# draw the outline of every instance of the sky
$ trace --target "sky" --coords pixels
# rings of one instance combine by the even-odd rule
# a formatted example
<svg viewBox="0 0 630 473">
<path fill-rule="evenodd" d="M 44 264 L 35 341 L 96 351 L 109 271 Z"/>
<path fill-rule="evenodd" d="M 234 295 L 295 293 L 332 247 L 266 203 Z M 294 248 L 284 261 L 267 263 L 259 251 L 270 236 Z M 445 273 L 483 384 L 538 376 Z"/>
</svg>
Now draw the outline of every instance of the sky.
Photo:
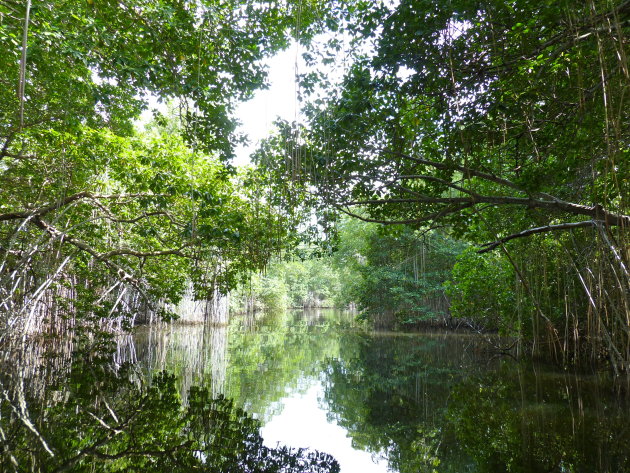
<svg viewBox="0 0 630 473">
<path fill-rule="evenodd" d="M 296 69 L 296 61 L 299 57 L 298 65 L 301 61 L 301 52 L 298 45 L 294 44 L 288 49 L 267 60 L 269 89 L 258 90 L 252 99 L 239 105 L 236 109 L 234 116 L 242 123 L 237 130 L 248 135 L 250 143 L 246 146 L 238 146 L 235 152 L 236 157 L 232 163 L 236 166 L 241 166 L 250 163 L 249 156 L 257 147 L 260 141 L 270 134 L 273 129 L 273 122 L 279 117 L 289 121 L 293 121 L 299 118 L 299 108 L 297 100 Z M 157 109 L 163 113 L 167 112 L 167 106 L 156 97 L 149 95 L 147 108 L 142 114 L 137 123 L 141 126 L 151 121 L 153 117 L 152 110 Z"/>
<path fill-rule="evenodd" d="M 237 109 L 235 115 L 242 124 L 239 130 L 247 134 L 250 142 L 248 146 L 239 146 L 236 150 L 236 157 L 233 164 L 237 166 L 249 163 L 249 156 L 257 147 L 258 143 L 272 131 L 274 122 L 277 117 L 292 121 L 298 118 L 299 108 L 297 98 L 295 77 L 296 61 L 301 53 L 298 48 L 295 44 L 290 48 L 269 59 L 269 73 L 268 80 L 271 86 L 265 90 L 259 90 L 251 101 L 242 103 Z"/>
<path fill-rule="evenodd" d="M 268 88 L 257 91 L 252 99 L 237 106 L 233 116 L 241 123 L 237 131 L 244 133 L 248 136 L 249 141 L 248 145 L 239 145 L 235 151 L 235 159 L 231 162 L 236 166 L 242 166 L 250 163 L 249 155 L 258 147 L 259 143 L 273 131 L 273 124 L 276 119 L 280 118 L 291 122 L 300 120 L 300 105 L 297 98 L 297 90 L 296 74 L 305 72 L 306 66 L 302 58 L 303 48 L 294 42 L 288 49 L 281 52 L 266 61 L 268 68 Z M 158 101 L 156 97 L 149 95 L 147 108 L 138 120 L 139 126 L 148 123 L 153 117 L 152 110 L 156 109 L 164 113 L 168 110 L 166 104 Z M 340 79 L 346 63 L 342 63 L 328 67 L 328 72 L 333 79 Z M 318 41 L 324 41 L 329 37 L 323 36 Z"/>
</svg>

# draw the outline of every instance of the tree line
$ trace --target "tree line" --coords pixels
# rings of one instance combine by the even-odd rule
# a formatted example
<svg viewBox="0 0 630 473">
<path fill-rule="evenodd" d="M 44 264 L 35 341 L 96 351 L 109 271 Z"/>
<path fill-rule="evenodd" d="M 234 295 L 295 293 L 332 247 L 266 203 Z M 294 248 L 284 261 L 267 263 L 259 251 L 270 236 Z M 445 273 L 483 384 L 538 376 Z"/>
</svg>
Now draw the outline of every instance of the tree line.
<svg viewBox="0 0 630 473">
<path fill-rule="evenodd" d="M 385 225 L 404 225 L 419 232 L 439 228 L 453 237 L 477 246 L 478 256 L 471 253 L 457 264 L 451 292 L 454 300 L 452 311 L 479 317 L 484 313 L 525 343 L 528 353 L 567 362 L 582 360 L 609 362 L 618 371 L 628 370 L 630 356 L 629 319 L 628 187 L 629 171 L 628 42 L 630 5 L 627 1 L 595 0 L 586 2 L 476 1 L 404 1 L 361 3 L 339 9 L 333 26 L 351 36 L 344 58 L 351 58 L 342 80 L 336 84 L 317 63 L 317 57 L 334 56 L 341 43 L 337 36 L 329 40 L 328 49 L 311 52 L 313 70 L 303 76 L 306 124 L 279 123 L 279 132 L 260 149 L 256 162 L 270 170 L 272 182 L 283 187 L 291 205 L 310 205 L 321 215 L 321 229 L 334 228 L 335 213 Z M 312 82 L 325 84 L 325 93 Z"/>
<path fill-rule="evenodd" d="M 167 317 L 166 303 L 176 301 L 191 282 L 200 298 L 233 288 L 244 274 L 262 269 L 280 248 L 295 248 L 304 234 L 320 241 L 325 252 L 336 247 L 332 236 L 342 215 L 404 229 L 391 232 L 431 232 L 478 247 L 479 255 L 468 252 L 456 264 L 450 288 L 452 313 L 483 318 L 523 341 L 529 352 L 562 361 L 607 361 L 618 370 L 627 370 L 630 359 L 628 241 L 628 85 L 628 42 L 630 3 L 622 0 L 531 2 L 409 0 L 386 2 L 296 0 L 277 2 L 77 2 L 20 3 L 7 0 L 0 3 L 0 76 L 0 303 L 3 327 L 34 327 L 52 313 L 88 313 L 98 318 L 144 310 Z M 235 105 L 266 85 L 264 60 L 292 42 L 300 42 L 308 68 L 299 75 L 304 123 L 283 123 L 253 156 L 257 168 L 237 174 L 229 163 L 240 137 L 233 114 Z M 154 99 L 174 104 L 174 120 L 155 110 L 151 128 L 140 132 L 134 122 Z M 431 288 L 416 288 L 419 293 L 400 303 L 420 314 L 419 302 Z M 326 72 L 332 63 L 346 66 L 340 81 Z M 387 287 L 408 287 L 408 281 L 391 279 Z"/>
</svg>

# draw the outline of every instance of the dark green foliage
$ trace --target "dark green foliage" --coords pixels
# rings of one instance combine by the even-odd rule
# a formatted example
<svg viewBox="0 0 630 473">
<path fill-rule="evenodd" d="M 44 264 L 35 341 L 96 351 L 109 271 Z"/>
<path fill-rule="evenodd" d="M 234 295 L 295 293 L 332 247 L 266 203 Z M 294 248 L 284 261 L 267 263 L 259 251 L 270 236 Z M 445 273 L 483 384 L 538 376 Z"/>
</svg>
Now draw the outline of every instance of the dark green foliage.
<svg viewBox="0 0 630 473">
<path fill-rule="evenodd" d="M 537 208 L 527 219 L 490 219 L 496 226 L 509 232 L 526 229 L 536 217 L 545 222 L 567 220 L 567 213 L 602 218 L 603 212 L 595 213 L 595 203 L 623 214 L 629 197 L 617 177 L 626 178 L 628 170 L 624 168 L 628 137 L 627 90 L 627 41 L 629 6 L 623 2 L 601 0 L 589 4 L 570 2 L 547 2 L 453 1 L 447 5 L 431 0 L 408 0 L 387 8 L 378 3 L 348 12 L 356 41 L 375 45 L 373 56 L 357 55 L 339 88 L 324 101 L 312 103 L 310 118 L 314 121 L 305 140 L 312 149 L 313 161 L 308 163 L 322 182 L 319 191 L 337 204 L 369 200 L 368 216 L 386 221 L 452 217 L 463 233 L 470 222 L 478 222 L 486 204 L 511 207 L 503 215 Z M 551 198 L 588 206 L 591 210 L 542 202 Z M 499 197 L 529 197 L 520 202 Z"/>
<path fill-rule="evenodd" d="M 628 192 L 630 127 L 628 46 L 630 6 L 626 1 L 596 0 L 591 2 L 469 1 L 404 0 L 400 2 L 348 2 L 339 9 L 339 24 L 353 34 L 347 54 L 352 58 L 337 86 L 322 80 L 325 96 L 314 88 L 306 108 L 309 128 L 285 125 L 260 162 L 270 170 L 279 186 L 320 199 L 316 206 L 327 206 L 365 221 L 389 225 L 406 224 L 417 230 L 429 225 L 450 227 L 450 235 L 480 246 L 480 251 L 502 253 L 478 264 L 489 270 L 496 262 L 507 277 L 514 278 L 513 294 L 508 294 L 505 280 L 486 303 L 480 303 L 475 287 L 485 293 L 489 286 L 482 273 L 456 276 L 469 287 L 454 293 L 459 309 L 486 324 L 521 335 L 536 352 L 563 362 L 609 358 L 615 371 L 628 370 L 630 357 L 627 329 L 629 272 L 627 229 L 630 225 Z M 404 287 L 406 283 L 393 274 L 375 275 L 374 282 L 389 279 L 394 287 Z M 340 46 L 332 39 L 328 53 L 333 54 Z M 488 313 L 470 314 L 475 306 Z"/>
<path fill-rule="evenodd" d="M 389 326 L 396 325 L 409 328 L 424 323 L 443 323 L 449 318 L 448 301 L 444 293 L 443 285 L 450 275 L 456 256 L 465 247 L 440 232 L 429 232 L 417 233 L 406 227 L 389 227 L 386 231 L 373 225 L 345 220 L 340 226 L 340 238 L 339 249 L 334 258 L 342 280 L 343 296 L 350 302 L 356 302 L 363 316 L 378 326 Z"/>
<path fill-rule="evenodd" d="M 430 472 L 489 472 L 538 473 L 543 471 L 580 473 L 593 472 L 609 473 L 627 471 L 630 465 L 627 422 L 628 400 L 614 395 L 611 377 L 606 374 L 579 374 L 554 370 L 547 366 L 526 364 L 495 356 L 491 345 L 484 345 L 482 337 L 466 334 L 376 335 L 345 335 L 341 357 L 328 361 L 325 399 L 334 421 L 346 428 L 356 446 L 376 454 L 386 451 L 390 469 L 401 473 Z M 490 342 L 501 343 L 498 337 Z"/>
<path fill-rule="evenodd" d="M 546 471 L 593 472 L 609 473 L 627 471 L 630 467 L 630 458 L 624 445 L 629 441 L 624 412 L 627 411 L 627 402 L 613 397 L 593 379 L 581 380 L 576 377 L 547 374 L 536 376 L 535 372 L 507 364 L 499 370 L 465 380 L 454 389 L 447 413 L 449 427 L 453 429 L 462 447 L 475 461 L 479 472 L 523 472 Z"/>
<path fill-rule="evenodd" d="M 497 330 L 506 335 L 517 335 L 521 333 L 517 322 L 518 310 L 515 293 L 516 285 L 514 269 L 506 258 L 494 254 L 480 255 L 473 248 L 469 248 L 457 257 L 450 280 L 446 284 L 446 295 L 449 296 L 451 316 L 467 319 L 481 328 L 491 330 Z"/>
<path fill-rule="evenodd" d="M 348 430 L 355 446 L 370 452 L 387 452 L 389 468 L 402 473 L 444 471 L 438 467 L 445 461 L 449 471 L 455 471 L 460 460 L 449 453 L 450 445 L 440 448 L 440 444 L 445 441 L 442 428 L 443 402 L 448 396 L 449 390 L 457 371 L 454 366 L 449 366 L 441 356 L 454 347 L 440 337 L 425 336 L 421 338 L 401 336 L 363 336 L 349 333 L 343 341 L 344 352 L 341 359 L 329 361 L 327 368 L 326 393 L 325 399 L 334 421 Z"/>
</svg>

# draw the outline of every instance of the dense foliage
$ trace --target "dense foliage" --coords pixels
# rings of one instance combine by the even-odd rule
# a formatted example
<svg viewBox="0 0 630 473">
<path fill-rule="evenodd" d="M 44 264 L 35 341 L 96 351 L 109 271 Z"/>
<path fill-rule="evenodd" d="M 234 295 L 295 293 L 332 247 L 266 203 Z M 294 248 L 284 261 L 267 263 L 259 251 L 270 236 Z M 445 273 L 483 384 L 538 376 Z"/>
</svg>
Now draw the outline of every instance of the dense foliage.
<svg viewBox="0 0 630 473">
<path fill-rule="evenodd" d="M 258 179 L 253 172 L 236 179 L 229 163 L 234 145 L 242 139 L 235 131 L 234 106 L 265 85 L 265 67 L 261 60 L 289 44 L 299 17 L 300 37 L 304 42 L 317 30 L 321 8 L 314 2 L 283 2 L 271 4 L 236 0 L 225 2 L 75 2 L 62 0 L 45 2 L 0 1 L 0 185 L 0 297 L 3 326 L 37 327 L 44 317 L 79 309 L 79 303 L 100 316 L 113 313 L 115 308 L 134 312 L 145 307 L 156 313 L 166 302 L 176 302 L 188 281 L 194 280 L 198 298 L 233 286 L 239 273 L 262 268 L 275 248 L 288 241 L 282 216 L 260 200 Z M 133 122 L 156 101 L 174 104 L 174 117 L 165 117 L 155 110 L 152 130 L 137 132 Z"/>
<path fill-rule="evenodd" d="M 481 251 L 498 253 L 483 260 L 463 255 L 449 286 L 454 313 L 520 336 L 537 353 L 551 355 L 564 362 L 581 359 L 608 360 L 615 369 L 627 370 L 630 362 L 628 323 L 630 274 L 628 257 L 629 97 L 628 41 L 630 5 L 620 0 L 533 2 L 408 0 L 393 2 L 290 0 L 279 2 L 150 0 L 135 3 L 50 1 L 39 3 L 0 1 L 0 81 L 0 303 L 3 327 L 35 330 L 46 316 L 79 312 L 100 317 L 123 312 L 159 313 L 192 283 L 197 297 L 206 298 L 234 287 L 243 273 L 262 269 L 280 246 L 296 246 L 296 229 L 319 241 L 326 253 L 336 246 L 331 236 L 342 212 L 368 222 L 409 227 L 368 243 L 367 267 L 344 288 L 362 288 L 362 308 L 373 310 L 380 301 L 368 299 L 378 292 L 387 300 L 376 312 L 396 313 L 400 322 L 412 323 L 446 311 L 427 302 L 439 298 L 454 251 L 443 251 L 452 237 L 481 245 Z M 234 106 L 265 85 L 264 60 L 294 39 L 303 45 L 308 66 L 299 77 L 306 123 L 278 123 L 278 133 L 264 143 L 253 158 L 258 168 L 237 176 L 228 162 L 242 137 L 235 131 Z M 329 297 L 308 287 L 261 286 L 261 290 L 276 307 Z M 422 271 L 406 266 L 410 254 L 419 254 L 415 232 L 444 226 L 431 236 L 445 242 Z M 172 118 L 155 111 L 152 127 L 139 132 L 135 121 L 154 101 L 171 103 Z M 506 278 L 493 294 L 486 276 L 495 266 Z M 326 69 L 344 67 L 340 82 Z"/>
<path fill-rule="evenodd" d="M 356 220 L 344 220 L 339 225 L 339 239 L 338 250 L 334 255 L 335 266 L 340 272 L 342 291 L 341 298 L 356 304 L 363 318 L 370 320 L 374 326 L 408 328 L 424 324 L 446 324 L 450 318 L 449 305 L 444 289 L 444 284 L 449 277 L 457 255 L 463 250 L 463 245 L 438 232 L 415 232 L 407 227 L 391 227 L 385 230 L 381 227 Z"/>
<path fill-rule="evenodd" d="M 459 256 L 452 270 L 452 274 L 446 285 L 446 293 L 449 298 L 450 306 L 450 311 L 453 316 L 467 319 L 481 329 L 499 329 L 501 333 L 512 335 L 521 333 L 521 329 L 514 318 L 518 315 L 515 290 L 516 284 L 514 270 L 507 260 L 499 255 L 479 255 L 473 248 L 469 248 Z"/>
<path fill-rule="evenodd" d="M 301 258 L 297 258 L 287 261 L 273 258 L 264 273 L 253 275 L 235 291 L 230 294 L 232 309 L 236 312 L 244 312 L 262 310 L 272 313 L 281 312 L 289 308 L 332 307 L 343 305 L 340 300 L 339 296 L 341 289 L 344 284 L 334 266 L 333 259 L 329 256 Z"/>
<path fill-rule="evenodd" d="M 263 309 L 271 313 L 284 310 L 288 307 L 332 307 L 357 309 L 361 320 L 368 320 L 371 326 L 385 328 L 412 328 L 423 324 L 446 325 L 450 322 L 449 302 L 445 293 L 445 285 L 451 274 L 455 259 L 465 246 L 438 232 L 417 233 L 406 227 L 398 227 L 385 230 L 377 225 L 346 217 L 337 224 L 334 243 L 335 251 L 330 255 L 283 261 L 272 261 L 264 274 L 254 275 L 236 291 L 231 293 L 232 310 L 239 312 Z M 474 310 L 455 314 L 463 319 L 473 320 Z M 496 328 L 494 324 L 478 322 L 486 328 Z"/>
<path fill-rule="evenodd" d="M 277 136 L 266 144 L 258 158 L 288 190 L 288 195 L 304 193 L 304 201 L 316 200 L 315 208 L 334 209 L 366 221 L 409 225 L 414 228 L 433 225 L 448 226 L 455 236 L 481 245 L 481 252 L 499 251 L 500 266 L 511 265 L 517 277 L 514 292 L 519 313 L 496 313 L 535 349 L 563 361 L 608 358 L 616 368 L 628 369 L 630 358 L 627 328 L 630 281 L 627 228 L 630 224 L 628 192 L 630 126 L 628 48 L 630 5 L 624 1 L 594 0 L 589 2 L 467 1 L 404 0 L 400 2 L 349 2 L 339 8 L 336 26 L 348 33 L 350 48 L 343 50 L 347 71 L 336 88 L 323 69 L 304 76 L 308 123 L 304 126 L 284 124 Z M 454 294 L 475 296 L 465 288 L 484 284 L 478 271 L 455 282 Z M 342 44 L 338 35 L 318 57 L 333 56 Z M 515 318 L 528 321 L 527 325 L 509 322 Z M 323 212 L 324 229 L 331 218 Z"/>
</svg>

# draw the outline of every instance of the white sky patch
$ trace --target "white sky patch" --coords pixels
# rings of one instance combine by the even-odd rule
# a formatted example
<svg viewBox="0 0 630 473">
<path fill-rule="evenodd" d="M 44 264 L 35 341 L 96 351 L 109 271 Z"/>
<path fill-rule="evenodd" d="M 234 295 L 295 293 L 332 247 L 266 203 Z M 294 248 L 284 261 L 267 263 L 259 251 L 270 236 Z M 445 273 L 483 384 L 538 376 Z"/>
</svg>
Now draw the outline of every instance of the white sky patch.
<svg viewBox="0 0 630 473">
<path fill-rule="evenodd" d="M 154 110 L 156 110 L 160 113 L 167 115 L 168 113 L 168 105 L 163 101 L 159 101 L 155 95 L 151 94 L 146 94 L 145 96 L 147 100 L 147 109 L 144 110 L 136 122 L 136 126 L 139 128 L 143 127 L 153 120 L 154 116 Z"/>
<path fill-rule="evenodd" d="M 302 65 L 301 52 L 298 45 L 294 44 L 288 49 L 281 52 L 268 60 L 269 71 L 268 80 L 270 88 L 256 91 L 253 99 L 242 103 L 236 108 L 234 115 L 241 123 L 237 131 L 244 133 L 249 137 L 249 145 L 239 145 L 235 151 L 236 157 L 232 163 L 236 166 L 242 166 L 250 163 L 250 154 L 257 148 L 261 141 L 273 131 L 273 123 L 278 117 L 290 121 L 299 120 L 299 106 L 297 98 L 296 67 L 296 58 L 298 62 L 298 70 Z M 148 105 L 136 122 L 137 126 L 142 127 L 153 119 L 155 110 L 163 114 L 169 114 L 169 106 L 152 94 L 147 94 Z"/>
<path fill-rule="evenodd" d="M 268 80 L 271 86 L 267 89 L 257 91 L 253 99 L 239 105 L 236 110 L 235 115 L 241 124 L 239 131 L 246 133 L 250 143 L 246 146 L 238 146 L 235 152 L 236 157 L 233 163 L 236 167 L 248 164 L 250 154 L 257 148 L 261 141 L 273 131 L 273 123 L 278 117 L 290 121 L 297 120 L 299 113 L 299 104 L 297 98 L 296 69 L 296 59 L 299 67 L 302 61 L 298 45 L 294 44 L 288 49 L 268 60 L 269 70 Z"/>
<path fill-rule="evenodd" d="M 399 79 L 403 82 L 406 82 L 409 78 L 415 74 L 415 70 L 411 69 L 404 65 L 402 65 L 398 70 L 396 75 L 398 79 Z"/>
<path fill-rule="evenodd" d="M 273 122 L 279 118 L 292 122 L 302 123 L 304 118 L 301 114 L 301 103 L 298 98 L 299 86 L 297 82 L 297 75 L 324 70 L 332 83 L 339 83 L 347 71 L 351 61 L 346 53 L 352 38 L 346 33 L 327 33 L 316 36 L 312 41 L 313 47 L 317 48 L 318 44 L 325 48 L 325 43 L 334 38 L 338 40 L 343 45 L 332 64 L 325 65 L 320 63 L 308 67 L 302 56 L 307 50 L 293 41 L 291 47 L 268 60 L 269 69 L 268 80 L 270 87 L 256 92 L 253 99 L 238 105 L 234 115 L 241 123 L 238 131 L 245 133 L 249 139 L 249 144 L 245 146 L 239 146 L 235 151 L 236 157 L 232 163 L 236 166 L 249 165 L 250 155 L 258 146 L 263 139 L 270 135 L 274 130 Z M 327 96 L 329 92 L 316 85 L 314 92 L 310 99 Z"/>
</svg>

